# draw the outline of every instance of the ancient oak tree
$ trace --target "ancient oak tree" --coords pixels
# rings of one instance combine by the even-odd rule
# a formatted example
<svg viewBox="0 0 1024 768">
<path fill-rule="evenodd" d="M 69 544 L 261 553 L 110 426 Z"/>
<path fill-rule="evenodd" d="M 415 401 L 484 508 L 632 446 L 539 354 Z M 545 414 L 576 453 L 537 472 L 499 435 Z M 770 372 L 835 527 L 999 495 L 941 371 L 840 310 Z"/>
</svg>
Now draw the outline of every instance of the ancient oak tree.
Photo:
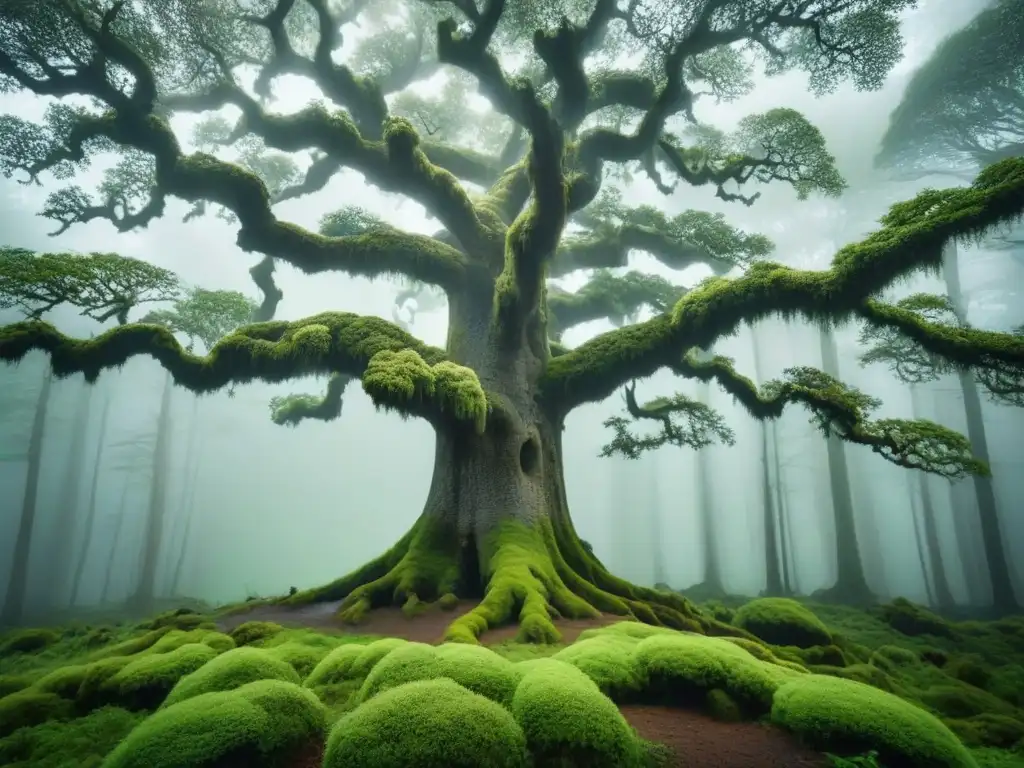
<svg viewBox="0 0 1024 768">
<path fill-rule="evenodd" d="M 748 93 L 754 73 L 803 69 L 817 93 L 849 80 L 858 88 L 877 88 L 902 53 L 897 14 L 913 0 L 655 0 L 540 3 L 292 0 L 177 2 L 170 0 L 47 0 L 4 5 L 0 15 L 0 85 L 54 99 L 42 125 L 7 116 L 0 125 L 0 153 L 5 170 L 31 181 L 47 172 L 65 179 L 99 152 L 122 153 L 96 196 L 74 186 L 54 192 L 44 213 L 64 225 L 103 217 L 125 231 L 163 214 L 171 197 L 191 203 L 188 218 L 213 212 L 237 223 L 240 248 L 263 256 L 251 273 L 264 298 L 257 323 L 236 330 L 201 357 L 182 348 L 162 326 L 134 323 L 90 340 L 72 340 L 40 321 L 7 326 L 0 336 L 0 357 L 15 361 L 34 348 L 48 351 L 56 375 L 82 371 L 89 379 L 135 355 L 151 355 L 183 386 L 199 393 L 256 379 L 278 382 L 313 374 L 333 376 L 325 396 L 294 396 L 276 401 L 273 416 L 280 424 L 335 417 L 347 379 L 356 379 L 379 407 L 427 420 L 436 431 L 435 469 L 423 514 L 391 550 L 334 583 L 289 597 L 292 602 L 342 599 L 341 617 L 355 621 L 374 607 L 395 603 L 414 614 L 425 602 L 475 599 L 476 607 L 452 621 L 447 638 L 471 642 L 489 627 L 517 620 L 522 639 L 554 641 L 553 616 L 594 616 L 598 610 L 701 632 L 714 623 L 680 596 L 637 587 L 613 576 L 581 545 L 570 518 L 562 475 L 561 432 L 568 412 L 627 387 L 629 415 L 661 430 L 639 438 L 617 421 L 614 448 L 628 454 L 666 443 L 691 444 L 722 424 L 679 395 L 642 406 L 630 384 L 661 369 L 720 384 L 759 418 L 774 418 L 790 402 L 807 406 L 822 427 L 904 466 L 953 475 L 985 471 L 960 436 L 928 422 L 868 418 L 875 401 L 813 369 L 799 368 L 760 390 L 723 359 L 696 355 L 742 325 L 775 313 L 833 323 L 860 317 L 873 325 L 900 327 L 923 348 L 963 366 L 1017 365 L 1024 359 L 1020 340 L 969 329 L 950 331 L 871 298 L 895 279 L 938 263 L 944 242 L 983 232 L 1024 211 L 1024 166 L 1011 160 L 988 169 L 968 188 L 932 192 L 893 208 L 876 235 L 838 252 L 829 271 L 801 272 L 768 260 L 770 242 L 730 226 L 724 217 L 693 210 L 672 217 L 651 206 L 631 207 L 615 185 L 641 175 L 666 195 L 680 183 L 706 187 L 726 201 L 752 205 L 758 196 L 745 183 L 788 182 L 798 196 L 839 194 L 845 186 L 818 130 L 790 108 L 749 116 L 729 135 L 698 119 L 713 117 L 714 103 Z M 445 292 L 450 327 L 445 349 L 429 347 L 392 322 L 338 311 L 287 323 L 272 319 L 281 293 L 272 280 L 275 259 L 306 272 L 405 277 Z M 322 190 L 341 168 L 355 169 L 373 186 L 413 198 L 440 227 L 433 236 L 408 233 L 355 208 L 327 216 L 319 233 L 277 219 L 275 203 Z M 703 262 L 718 275 L 686 290 L 637 274 L 616 274 L 635 251 L 645 251 L 675 269 Z M 274 84 L 283 75 L 306 77 L 321 96 L 291 115 L 274 111 Z M 567 327 L 606 315 L 623 325 L 572 350 L 555 341 Z M 595 281 L 574 295 L 548 288 L 549 279 L 596 269 Z M 169 120 L 181 112 L 207 113 L 188 148 Z M 445 83 L 436 98 L 418 84 L 437 74 Z M 464 99 L 474 88 L 490 107 L 479 112 Z M 644 305 L 655 309 L 653 320 L 628 324 Z"/>
</svg>

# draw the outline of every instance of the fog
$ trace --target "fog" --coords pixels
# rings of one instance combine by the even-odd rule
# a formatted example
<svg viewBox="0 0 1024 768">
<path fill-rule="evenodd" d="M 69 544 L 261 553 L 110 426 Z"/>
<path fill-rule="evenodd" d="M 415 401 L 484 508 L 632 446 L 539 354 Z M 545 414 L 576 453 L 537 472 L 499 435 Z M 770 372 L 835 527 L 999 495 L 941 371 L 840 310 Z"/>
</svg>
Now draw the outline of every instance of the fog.
<svg viewBox="0 0 1024 768">
<path fill-rule="evenodd" d="M 432 475 L 434 440 L 429 424 L 377 411 L 357 383 L 346 389 L 342 418 L 331 422 L 305 421 L 295 429 L 271 424 L 267 403 L 273 395 L 321 391 L 325 381 L 299 380 L 287 386 L 253 385 L 200 398 L 175 387 L 172 415 L 173 470 L 160 573 L 166 595 L 182 546 L 187 508 L 194 509 L 177 592 L 217 604 L 326 583 L 389 548 L 420 514 Z M 872 170 L 872 158 L 908 77 L 945 35 L 965 23 L 983 4 L 972 0 L 930 0 L 905 17 L 906 54 L 882 90 L 861 94 L 846 86 L 821 99 L 811 96 L 802 73 L 760 80 L 751 95 L 728 104 L 697 103 L 699 116 L 728 131 L 746 114 L 786 105 L 801 111 L 822 130 L 851 189 L 844 199 L 798 201 L 788 185 L 758 187 L 763 196 L 752 208 L 715 199 L 709 189 L 680 187 L 666 198 L 641 178 L 628 189 L 631 204 L 651 203 L 672 214 L 691 208 L 724 212 L 733 225 L 770 236 L 778 247 L 774 259 L 795 266 L 824 269 L 836 249 L 870 231 L 889 205 L 948 178 L 893 184 Z M 95 388 L 84 457 L 72 455 L 71 432 L 84 387 L 81 376 L 56 381 L 47 424 L 29 602 L 40 598 L 52 564 L 43 549 L 66 501 L 73 461 L 85 467 L 72 490 L 80 537 L 105 398 L 112 404 L 96 501 L 97 515 L 78 599 L 84 605 L 100 603 L 108 567 L 113 571 L 106 599 L 117 602 L 133 590 L 149 494 L 145 456 L 152 441 L 165 373 L 154 360 L 136 358 L 119 371 L 104 372 Z M 643 584 L 655 584 L 659 550 L 667 583 L 680 589 L 703 580 L 705 567 L 697 512 L 695 454 L 688 450 L 664 449 L 635 461 L 597 456 L 610 437 L 601 422 L 623 408 L 619 392 L 603 402 L 582 406 L 569 417 L 564 435 L 566 483 L 576 529 L 614 573 Z M 188 284 L 257 295 L 247 271 L 258 259 L 235 246 L 236 226 L 209 216 L 182 224 L 187 204 L 172 199 L 165 214 L 146 229 L 121 235 L 105 220 L 76 225 L 58 237 L 47 236 L 53 224 L 36 216 L 53 186 L 28 186 L 0 179 L 0 242 L 35 250 L 109 251 L 140 258 L 175 271 Z M 735 432 L 735 445 L 709 447 L 716 537 L 726 587 L 732 593 L 757 594 L 764 586 L 760 425 L 713 386 L 710 400 Z M 928 599 L 921 567 L 911 548 L 915 536 L 907 473 L 857 445 L 846 447 L 868 584 L 879 594 Z M 801 408 L 789 408 L 779 422 L 780 461 L 795 555 L 793 577 L 800 594 L 828 586 L 836 579 L 824 441 Z M 6 585 L 25 485 L 24 449 L 46 360 L 35 352 L 17 367 L 0 367 L 0 588 Z M 399 283 L 329 274 L 309 277 L 280 262 L 275 276 L 284 296 L 275 316 L 289 321 L 332 309 L 390 318 Z M 1021 514 L 1024 412 L 983 401 L 994 480 L 1010 562 L 1024 562 L 1024 518 Z M 381 192 L 350 171 L 343 171 L 321 193 L 275 206 L 277 216 L 315 230 L 322 214 L 356 203 L 402 228 L 430 234 L 435 228 L 415 202 Z M 973 324 L 1002 331 L 1024 323 L 1022 306 L 970 289 L 994 279 L 1024 282 L 1024 267 L 982 247 L 962 251 L 962 275 Z M 774 378 L 790 365 L 822 366 L 817 328 L 773 320 L 756 326 L 764 378 Z M 859 366 L 856 327 L 836 331 L 842 379 L 882 399 L 881 417 L 910 417 L 911 394 L 884 366 Z M 928 417 L 961 431 L 966 427 L 956 382 L 943 380 L 923 388 Z M 934 479 L 944 553 L 955 559 L 954 503 L 942 480 Z M 293 113 L 318 95 L 307 80 L 282 81 L 273 109 Z M 748 328 L 713 350 L 736 359 L 738 371 L 753 377 L 752 339 Z M 429 344 L 445 345 L 446 312 L 418 313 L 412 331 Z M 644 399 L 680 390 L 695 396 L 696 385 L 661 373 L 637 386 Z M 48 100 L 20 95 L 0 95 L 0 112 L 41 117 Z M 706 275 L 700 268 L 674 274 L 653 259 L 634 255 L 631 267 L 665 275 L 679 285 L 692 285 Z M 87 337 L 105 326 L 59 309 L 46 317 L 65 332 Z M 938 276 L 923 276 L 898 286 L 892 296 L 945 291 Z M 572 328 L 563 339 L 571 347 L 612 327 L 601 321 Z M 951 564 L 951 586 L 958 601 L 968 600 L 967 573 Z M 99 182 L 103 167 L 99 162 L 75 180 L 88 190 Z M 197 417 L 195 487 L 185 454 Z M 186 145 L 194 120 L 175 116 L 173 126 Z M 126 481 L 125 522 L 113 544 Z M 1024 594 L 1024 573 L 1016 572 L 1017 594 Z M 5 312 L 0 323 L 17 321 L 17 313 Z M 560 284 L 575 290 L 581 277 Z"/>
</svg>

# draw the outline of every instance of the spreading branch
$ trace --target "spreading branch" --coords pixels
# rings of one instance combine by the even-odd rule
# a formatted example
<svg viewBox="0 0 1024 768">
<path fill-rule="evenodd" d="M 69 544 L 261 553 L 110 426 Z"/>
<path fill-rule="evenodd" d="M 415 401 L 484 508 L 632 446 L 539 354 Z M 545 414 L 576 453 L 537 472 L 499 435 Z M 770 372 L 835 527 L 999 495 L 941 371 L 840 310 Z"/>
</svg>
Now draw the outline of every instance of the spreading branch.
<svg viewBox="0 0 1024 768">
<path fill-rule="evenodd" d="M 755 262 L 741 278 L 710 278 L 681 299 L 672 310 L 643 323 L 603 334 L 549 363 L 543 386 L 547 398 L 564 412 L 582 403 L 603 399 L 625 383 L 652 375 L 660 368 L 673 366 L 690 347 L 710 348 L 718 339 L 736 332 L 740 325 L 778 314 L 803 317 L 814 322 L 844 322 L 855 315 L 882 311 L 867 301 L 897 279 L 920 269 L 940 267 L 944 245 L 955 239 L 979 238 L 995 227 L 1024 215 L 1024 159 L 1010 159 L 987 168 L 970 187 L 924 191 L 911 201 L 894 205 L 882 220 L 883 227 L 862 242 L 846 246 L 835 255 L 830 269 L 818 272 L 798 270 L 771 262 Z M 975 332 L 969 336 L 953 337 L 914 318 L 905 330 L 923 347 L 944 356 L 957 356 L 962 363 L 989 359 L 1017 370 L 1024 368 L 1024 340 L 1004 334 Z"/>
<path fill-rule="evenodd" d="M 193 354 L 180 344 L 173 331 L 159 324 L 135 323 L 115 328 L 88 340 L 71 339 L 46 322 L 34 321 L 19 322 L 0 328 L 0 361 L 17 362 L 34 349 L 49 353 L 54 374 L 60 378 L 82 372 L 88 382 L 95 382 L 103 370 L 118 367 L 134 357 L 148 355 L 164 367 L 178 384 L 198 394 L 217 391 L 225 387 L 257 381 L 276 383 L 313 375 L 335 375 L 319 412 L 324 414 L 339 404 L 331 399 L 343 389 L 344 377 L 361 378 L 366 392 L 378 407 L 424 418 L 436 425 L 464 424 L 482 430 L 488 413 L 488 402 L 474 371 L 447 361 L 443 351 L 426 345 L 383 319 L 346 313 L 326 313 L 293 322 L 274 321 L 245 326 L 218 341 L 205 356 Z M 281 423 L 294 422 L 318 409 L 313 402 L 278 401 L 273 416 Z"/>
<path fill-rule="evenodd" d="M 668 311 L 685 293 L 684 289 L 659 276 L 632 270 L 619 278 L 607 270 L 600 270 L 578 291 L 571 293 L 550 285 L 548 289 L 548 328 L 552 339 L 559 339 L 566 330 L 580 324 L 605 318 L 617 326 L 635 322 L 640 312 L 647 307 L 659 313 Z"/>
</svg>

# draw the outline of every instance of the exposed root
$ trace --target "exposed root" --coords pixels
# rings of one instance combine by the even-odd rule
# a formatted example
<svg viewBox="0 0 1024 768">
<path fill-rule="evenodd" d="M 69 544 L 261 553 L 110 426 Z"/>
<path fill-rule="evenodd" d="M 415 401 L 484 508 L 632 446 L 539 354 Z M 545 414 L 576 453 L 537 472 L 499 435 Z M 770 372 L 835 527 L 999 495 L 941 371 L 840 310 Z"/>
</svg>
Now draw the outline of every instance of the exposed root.
<svg viewBox="0 0 1024 768">
<path fill-rule="evenodd" d="M 569 521 L 544 519 L 535 527 L 512 521 L 500 524 L 482 545 L 481 560 L 486 588 L 478 605 L 452 621 L 445 634 L 445 641 L 476 643 L 483 632 L 511 623 L 518 624 L 518 642 L 555 643 L 562 638 L 552 620 L 561 617 L 575 619 L 598 618 L 602 612 L 661 626 L 710 634 L 735 634 L 741 631 L 724 627 L 676 593 L 636 586 L 609 573 L 583 546 Z M 398 605 L 409 618 L 434 604 L 448 610 L 479 585 L 460 584 L 464 564 L 460 543 L 449 527 L 423 516 L 391 550 L 356 571 L 328 585 L 302 592 L 281 601 L 289 605 L 342 599 L 337 615 L 345 622 L 358 625 L 373 608 Z"/>
</svg>

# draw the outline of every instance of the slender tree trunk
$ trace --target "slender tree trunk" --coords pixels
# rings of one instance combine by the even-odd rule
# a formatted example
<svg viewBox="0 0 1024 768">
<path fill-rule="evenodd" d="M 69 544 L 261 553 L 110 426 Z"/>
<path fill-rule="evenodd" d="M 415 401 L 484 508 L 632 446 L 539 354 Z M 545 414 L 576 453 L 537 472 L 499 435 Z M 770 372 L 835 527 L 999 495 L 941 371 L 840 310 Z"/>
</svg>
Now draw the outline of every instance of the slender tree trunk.
<svg viewBox="0 0 1024 768">
<path fill-rule="evenodd" d="M 797 593 L 795 573 L 794 551 L 792 544 L 792 537 L 788 517 L 788 513 L 783 486 L 783 479 L 777 421 L 773 420 L 771 424 L 771 439 L 775 481 L 775 496 L 779 535 L 779 544 L 781 552 L 782 581 L 785 594 L 789 595 Z"/>
<path fill-rule="evenodd" d="M 661 515 L 660 476 L 656 453 L 651 460 L 651 474 L 650 478 L 651 504 L 652 559 L 655 585 L 666 585 L 670 583 L 664 554 L 665 538 Z"/>
<path fill-rule="evenodd" d="M 705 567 L 703 589 L 709 594 L 716 595 L 725 593 L 720 560 L 716 538 L 714 514 L 714 500 L 712 488 L 712 476 L 709 451 L 705 450 L 698 450 L 695 457 L 696 467 L 697 504 L 700 511 L 700 516 Z M 708 405 L 710 398 L 710 384 L 706 382 L 698 382 L 698 400 Z"/>
<path fill-rule="evenodd" d="M 191 524 L 195 511 L 195 500 L 199 474 L 203 463 L 197 452 L 190 477 L 188 495 L 183 510 L 185 523 L 183 536 L 171 581 L 171 596 L 179 596 L 180 588 L 183 572 L 183 568 L 189 548 L 191 537 Z"/>
<path fill-rule="evenodd" d="M 842 602 L 859 603 L 872 600 L 872 594 L 866 582 L 859 542 L 848 469 L 843 442 L 833 433 L 826 438 L 827 456 L 831 488 L 836 537 L 837 580 L 834 586 L 824 594 Z M 839 367 L 837 350 L 831 333 L 823 329 L 819 333 L 824 372 L 839 379 Z"/>
<path fill-rule="evenodd" d="M 94 391 L 94 386 L 82 381 L 83 388 L 76 405 L 69 451 L 50 554 L 52 566 L 48 571 L 48 601 L 51 609 L 60 609 L 67 605 L 71 580 L 71 566 L 74 555 L 75 536 L 81 499 L 81 487 Z"/>
<path fill-rule="evenodd" d="M 761 465 L 762 507 L 766 581 L 765 594 L 776 596 L 785 594 L 782 576 L 782 566 L 780 562 L 780 547 L 772 496 L 770 467 L 769 466 L 769 437 L 767 424 L 763 421 L 759 425 L 761 432 Z M 755 375 L 759 387 L 764 384 L 764 378 L 757 333 L 752 328 L 751 335 Z"/>
<path fill-rule="evenodd" d="M 950 586 L 943 557 L 936 516 L 936 511 L 931 494 L 930 479 L 925 472 L 917 472 L 917 481 L 921 504 L 921 517 L 936 606 L 945 609 L 953 607 L 955 603 Z M 910 385 L 912 418 L 922 418 L 920 398 L 920 392 L 917 386 Z"/>
<path fill-rule="evenodd" d="M 913 478 L 908 478 L 908 487 L 911 515 L 914 531 L 916 551 L 925 589 L 927 605 L 936 606 L 936 600 L 930 575 L 930 570 L 927 561 L 927 546 L 923 535 L 917 499 L 913 486 Z"/>
<path fill-rule="evenodd" d="M 991 478 L 975 475 L 972 479 L 977 500 L 982 539 L 988 566 L 988 573 L 992 591 L 993 608 L 1000 614 L 1015 613 L 1019 606 L 1016 598 L 1004 547 L 998 508 Z M 974 456 L 984 461 L 990 461 L 980 396 L 976 382 L 970 372 L 960 371 L 958 377 L 963 396 L 968 436 Z M 948 294 L 958 319 L 962 324 L 967 322 L 967 307 L 960 287 L 958 253 L 956 243 L 951 241 L 946 247 L 943 254 L 943 270 Z"/>
<path fill-rule="evenodd" d="M 130 485 L 130 481 L 126 478 L 122 491 L 118 507 L 117 518 L 113 534 L 110 553 L 108 559 L 100 601 L 101 605 L 106 605 L 109 599 L 109 592 L 111 584 L 114 564 L 117 558 L 117 553 L 126 514 L 126 506 Z"/>
<path fill-rule="evenodd" d="M 72 591 L 69 605 L 73 607 L 76 603 L 80 592 L 83 575 L 91 544 L 97 509 L 97 495 L 103 460 L 106 435 L 109 417 L 110 399 L 109 394 L 104 400 L 96 451 L 92 475 L 89 502 L 84 528 L 82 544 L 75 570 L 72 583 Z"/>
<path fill-rule="evenodd" d="M 475 371 L 494 406 L 482 431 L 447 414 L 431 417 L 436 433 L 434 471 L 424 510 L 409 532 L 391 550 L 335 583 L 286 598 L 291 603 L 342 599 L 338 614 L 343 621 L 359 622 L 373 607 L 398 604 L 413 615 L 424 601 L 464 599 L 478 603 L 468 612 L 456 617 L 445 634 L 449 640 L 470 641 L 494 626 L 518 621 L 520 640 L 556 642 L 560 637 L 551 616 L 585 618 L 607 613 L 632 616 L 648 622 L 705 632 L 708 620 L 679 595 L 633 585 L 610 574 L 583 546 L 570 518 L 565 491 L 561 437 L 565 416 L 555 399 L 542 397 L 536 387 L 546 362 L 547 332 L 540 314 L 531 319 L 520 339 L 497 326 L 490 290 L 450 297 L 448 356 Z"/>
<path fill-rule="evenodd" d="M 169 541 L 169 547 L 176 547 L 180 553 L 186 545 L 191 501 L 194 497 L 193 484 L 198 475 L 198 466 L 197 447 L 199 431 L 199 397 L 192 397 L 192 413 L 189 425 L 189 431 L 186 441 L 186 448 L 183 471 L 184 479 L 178 499 L 177 511 L 174 516 L 175 526 L 174 534 L 168 537 Z M 175 560 L 174 570 L 166 574 L 169 583 L 172 584 L 171 595 L 175 594 L 173 587 L 177 562 L 183 555 L 179 555 Z M 180 536 L 177 529 L 181 529 Z"/>
<path fill-rule="evenodd" d="M 2 612 L 0 612 L 0 625 L 9 626 L 16 625 L 22 620 L 28 583 L 29 561 L 34 530 L 46 419 L 52 390 L 52 371 L 48 364 L 39 393 L 30 435 L 26 480 L 22 508 Z"/>
<path fill-rule="evenodd" d="M 152 608 L 156 595 L 156 579 L 162 547 L 166 510 L 168 477 L 170 468 L 171 413 L 173 398 L 173 378 L 166 374 L 157 424 L 157 433 L 153 461 L 153 473 L 150 489 L 149 508 L 143 536 L 141 570 L 139 582 L 131 601 L 138 610 L 146 611 Z"/>
</svg>

